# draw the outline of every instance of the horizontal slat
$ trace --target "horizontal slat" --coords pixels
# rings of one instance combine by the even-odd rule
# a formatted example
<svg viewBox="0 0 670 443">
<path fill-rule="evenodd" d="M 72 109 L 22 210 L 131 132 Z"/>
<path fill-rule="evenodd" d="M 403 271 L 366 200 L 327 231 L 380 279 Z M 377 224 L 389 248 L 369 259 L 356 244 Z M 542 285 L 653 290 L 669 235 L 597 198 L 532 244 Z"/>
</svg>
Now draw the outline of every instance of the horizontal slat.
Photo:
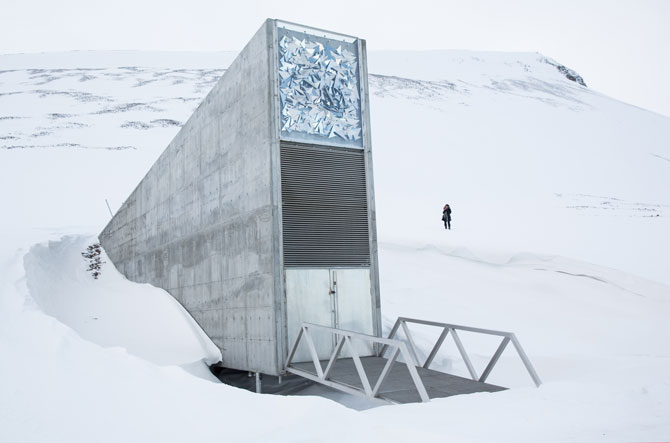
<svg viewBox="0 0 670 443">
<path fill-rule="evenodd" d="M 281 149 L 281 169 L 284 260 L 286 266 L 354 266 L 369 265 L 370 261 L 368 214 L 364 155 L 363 151 L 282 143 Z"/>
</svg>

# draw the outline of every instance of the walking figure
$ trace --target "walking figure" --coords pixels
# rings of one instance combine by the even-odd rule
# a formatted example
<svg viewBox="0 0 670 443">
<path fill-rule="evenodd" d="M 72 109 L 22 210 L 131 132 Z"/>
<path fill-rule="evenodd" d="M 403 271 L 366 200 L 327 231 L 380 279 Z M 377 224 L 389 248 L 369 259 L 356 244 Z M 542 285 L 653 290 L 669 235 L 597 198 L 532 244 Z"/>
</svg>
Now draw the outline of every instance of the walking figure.
<svg viewBox="0 0 670 443">
<path fill-rule="evenodd" d="M 445 229 L 451 229 L 451 213 L 452 211 L 449 205 L 450 204 L 445 204 L 443 208 L 443 212 L 442 219 L 444 223 Z"/>
</svg>

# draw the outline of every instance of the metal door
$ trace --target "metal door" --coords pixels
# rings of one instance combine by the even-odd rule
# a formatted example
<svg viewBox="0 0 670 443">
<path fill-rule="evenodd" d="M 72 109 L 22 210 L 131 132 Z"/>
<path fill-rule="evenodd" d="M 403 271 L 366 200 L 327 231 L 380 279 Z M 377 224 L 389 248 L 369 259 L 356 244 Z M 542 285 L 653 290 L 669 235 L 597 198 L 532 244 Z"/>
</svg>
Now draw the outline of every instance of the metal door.
<svg viewBox="0 0 670 443">
<path fill-rule="evenodd" d="M 370 273 L 370 269 L 343 269 L 286 269 L 287 331 L 289 349 L 293 346 L 302 323 L 307 322 L 374 335 Z M 320 360 L 329 359 L 336 343 L 334 335 L 321 332 L 311 335 Z M 311 357 L 306 346 L 301 345 L 294 358 L 294 362 L 309 361 Z M 373 354 L 372 346 L 361 343 L 355 343 L 356 349 L 360 356 Z M 345 347 L 341 356 L 350 356 Z"/>
<path fill-rule="evenodd" d="M 358 332 L 374 336 L 373 314 L 370 273 L 370 269 L 334 269 L 330 271 L 336 300 L 336 328 Z M 354 341 L 355 349 L 360 356 L 373 355 L 372 346 L 368 343 Z M 346 346 L 340 355 L 346 357 L 350 356 Z"/>
<path fill-rule="evenodd" d="M 285 270 L 286 282 L 287 322 L 288 345 L 290 349 L 294 344 L 303 321 L 328 326 L 334 326 L 334 311 L 333 300 L 331 292 L 330 273 L 329 269 L 289 269 Z M 313 341 L 320 359 L 328 359 L 333 349 L 333 343 L 331 334 L 312 334 Z M 307 348 L 301 346 L 294 358 L 295 362 L 310 361 L 311 357 Z"/>
</svg>

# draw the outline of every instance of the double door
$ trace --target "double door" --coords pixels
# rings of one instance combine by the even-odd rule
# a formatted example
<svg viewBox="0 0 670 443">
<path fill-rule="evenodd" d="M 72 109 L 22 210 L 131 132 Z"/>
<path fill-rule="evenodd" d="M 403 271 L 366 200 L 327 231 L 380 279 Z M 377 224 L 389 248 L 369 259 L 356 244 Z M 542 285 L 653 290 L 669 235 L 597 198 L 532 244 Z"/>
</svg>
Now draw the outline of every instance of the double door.
<svg viewBox="0 0 670 443">
<path fill-rule="evenodd" d="M 302 323 L 306 322 L 373 335 L 374 331 L 373 320 L 373 302 L 369 268 L 336 268 L 331 269 L 285 269 L 285 282 L 287 310 L 287 329 L 289 349 L 293 346 Z M 321 331 L 313 330 L 311 335 L 320 360 L 329 359 L 337 340 L 335 335 Z M 356 352 L 362 356 L 374 354 L 372 346 L 365 342 L 354 341 Z M 311 357 L 303 341 L 294 358 L 294 362 L 310 361 Z M 340 355 L 344 357 L 350 355 L 346 346 Z"/>
</svg>

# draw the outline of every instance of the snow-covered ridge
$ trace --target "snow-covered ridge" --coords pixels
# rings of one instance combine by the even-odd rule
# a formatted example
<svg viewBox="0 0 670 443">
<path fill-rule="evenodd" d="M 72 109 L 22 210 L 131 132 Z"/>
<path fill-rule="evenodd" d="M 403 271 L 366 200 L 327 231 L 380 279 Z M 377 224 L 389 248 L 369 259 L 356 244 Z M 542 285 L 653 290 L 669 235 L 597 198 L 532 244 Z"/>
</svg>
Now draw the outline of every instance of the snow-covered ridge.
<svg viewBox="0 0 670 443">
<path fill-rule="evenodd" d="M 22 54 L 0 55 L 0 98 L 3 106 L 0 112 L 0 149 L 43 148 L 84 148 L 118 150 L 139 148 L 130 138 L 116 144 L 85 143 L 77 136 L 110 121 L 108 114 L 129 116 L 119 123 L 120 128 L 144 130 L 159 127 L 179 127 L 223 73 L 235 54 L 231 52 L 213 53 L 175 53 L 120 51 L 76 51 L 56 54 Z M 553 84 L 539 78 L 550 76 L 546 64 L 563 67 L 539 54 L 481 54 L 458 51 L 433 51 L 428 53 L 372 54 L 371 70 L 395 71 L 387 64 L 419 54 L 440 61 L 434 66 L 425 66 L 421 63 L 409 63 L 415 71 L 405 73 L 413 78 L 404 78 L 396 75 L 370 74 L 371 92 L 378 96 L 402 97 L 430 104 L 441 100 L 447 102 L 462 94 L 461 104 L 467 105 L 473 87 L 489 88 L 502 93 L 517 94 L 548 102 L 566 101 L 574 105 L 582 104 L 568 83 L 557 81 L 562 78 L 554 71 Z M 443 79 L 431 80 L 436 67 L 447 66 Z M 56 143 L 43 143 L 54 134 L 56 139 L 67 138 Z M 140 114 L 152 117 L 147 119 L 131 118 Z M 76 109 L 77 112 L 63 113 L 64 108 Z M 423 75 L 425 69 L 431 69 L 431 75 Z M 170 96 L 163 93 L 169 86 Z"/>
<path fill-rule="evenodd" d="M 238 53 L 233 51 L 209 52 L 179 52 L 157 51 L 114 50 L 116 51 L 77 51 L 33 53 L 0 54 L 0 70 L 47 69 L 113 68 L 134 66 L 147 68 L 196 69 L 210 68 L 219 69 L 227 67 Z"/>
</svg>

